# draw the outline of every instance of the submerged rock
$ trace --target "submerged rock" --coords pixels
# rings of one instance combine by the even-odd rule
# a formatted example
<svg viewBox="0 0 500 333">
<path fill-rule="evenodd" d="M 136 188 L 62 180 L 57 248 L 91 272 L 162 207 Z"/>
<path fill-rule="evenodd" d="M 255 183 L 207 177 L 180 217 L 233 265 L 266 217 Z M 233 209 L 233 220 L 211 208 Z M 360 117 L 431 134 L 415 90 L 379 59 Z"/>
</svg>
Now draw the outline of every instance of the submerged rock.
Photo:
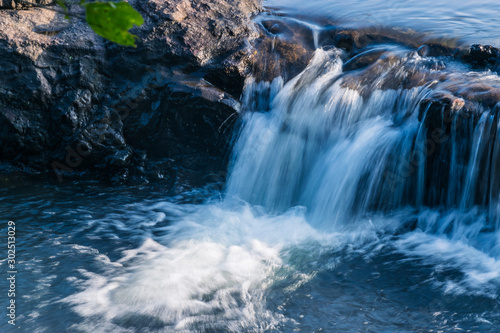
<svg viewBox="0 0 500 333">
<path fill-rule="evenodd" d="M 367 67 L 372 64 L 376 62 L 382 55 L 389 50 L 386 48 L 375 48 L 363 52 L 353 57 L 343 64 L 343 71 L 350 71 Z"/>
</svg>

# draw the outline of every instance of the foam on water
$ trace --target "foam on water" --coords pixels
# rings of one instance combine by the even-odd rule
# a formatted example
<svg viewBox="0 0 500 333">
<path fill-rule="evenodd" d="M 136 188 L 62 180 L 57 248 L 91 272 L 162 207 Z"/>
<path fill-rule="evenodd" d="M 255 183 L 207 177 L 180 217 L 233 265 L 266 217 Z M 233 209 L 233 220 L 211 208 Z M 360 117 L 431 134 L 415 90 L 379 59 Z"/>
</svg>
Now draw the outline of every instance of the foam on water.
<svg viewBox="0 0 500 333">
<path fill-rule="evenodd" d="M 425 183 L 427 174 L 443 170 L 428 170 L 422 160 L 414 171 L 392 182 L 386 174 L 400 174 L 401 160 L 411 160 L 418 149 L 424 149 L 426 131 L 418 117 L 419 102 L 431 92 L 425 86 L 408 90 L 375 90 L 368 97 L 342 85 L 342 63 L 337 50 L 318 50 L 306 70 L 285 85 L 280 77 L 271 83 L 247 82 L 244 96 L 245 108 L 244 123 L 236 145 L 225 201 L 196 206 L 164 202 L 151 205 L 148 209 L 156 212 L 157 218 L 144 226 L 155 230 L 138 249 L 124 251 L 122 259 L 113 261 L 102 255 L 95 257 L 100 261 L 101 273 L 81 271 L 83 278 L 73 280 L 81 291 L 64 299 L 85 320 L 73 328 L 85 331 L 135 331 L 140 328 L 152 331 L 257 332 L 298 328 L 299 314 L 287 314 L 283 304 L 270 303 L 274 286 L 280 286 L 280 293 L 292 294 L 314 279 L 318 273 L 335 270 L 337 264 L 357 256 L 369 261 L 380 253 L 397 253 L 417 266 L 432 267 L 432 273 L 427 280 L 442 292 L 460 295 L 480 295 L 494 299 L 498 297 L 500 286 L 500 234 L 487 207 L 481 206 L 473 188 L 480 178 L 481 157 L 488 141 L 487 131 L 497 126 L 487 112 L 472 130 L 473 140 L 469 161 L 465 167 L 452 161 L 447 177 L 465 180 L 442 191 L 448 200 L 437 200 L 435 207 L 424 207 L 424 201 L 433 195 Z M 453 141 L 453 159 L 461 155 L 460 146 Z M 454 271 L 449 275 L 439 275 L 443 272 Z"/>
<path fill-rule="evenodd" d="M 140 328 L 149 331 L 221 332 L 282 331 L 284 327 L 300 327 L 295 315 L 288 314 L 282 304 L 268 303 L 271 291 L 279 284 L 282 295 L 293 295 L 320 272 L 332 270 L 343 261 L 359 256 L 369 261 L 387 249 L 402 254 L 416 265 L 424 267 L 431 266 L 436 275 L 428 277 L 432 284 L 446 294 L 459 295 L 478 295 L 496 298 L 500 287 L 500 262 L 495 258 L 467 243 L 467 239 L 459 236 L 447 236 L 446 232 L 430 232 L 433 226 L 420 225 L 417 230 L 397 236 L 392 236 L 400 227 L 401 221 L 417 218 L 427 221 L 434 219 L 447 220 L 437 211 L 428 211 L 419 215 L 411 210 L 402 210 L 391 215 L 377 214 L 352 221 L 353 227 L 341 232 L 320 232 L 307 222 L 305 207 L 298 207 L 276 215 L 266 215 L 261 207 L 253 207 L 243 202 L 226 202 L 197 207 L 195 211 L 170 203 L 158 203 L 153 206 L 155 211 L 162 211 L 169 216 L 184 210 L 186 214 L 167 226 L 156 229 L 164 236 L 147 238 L 139 248 L 124 251 L 121 259 L 113 261 L 101 254 L 95 257 L 103 273 L 81 270 L 82 278 L 73 278 L 73 282 L 81 291 L 64 299 L 84 320 L 72 327 L 85 332 L 102 331 L 133 332 Z M 462 273 L 440 276 L 450 270 Z"/>
<path fill-rule="evenodd" d="M 205 207 L 165 228 L 168 234 L 156 240 L 147 239 L 139 249 L 125 251 L 123 258 L 116 262 L 102 261 L 108 272 L 103 276 L 84 271 L 88 279 L 81 282 L 83 291 L 64 300 L 74 305 L 77 313 L 91 320 L 85 322 L 77 328 L 89 331 L 105 322 L 109 329 L 128 328 L 133 331 L 134 327 L 169 327 L 176 330 L 220 330 L 236 332 L 249 329 L 262 331 L 276 327 L 284 318 L 266 308 L 265 294 L 267 287 L 273 280 L 277 268 L 284 265 L 279 253 L 286 247 L 310 238 L 315 239 L 319 235 L 305 221 L 300 212 L 292 211 L 280 216 L 258 216 L 246 205 L 230 208 L 214 205 Z M 169 212 L 173 204 L 155 204 L 154 209 Z M 308 279 L 306 275 L 296 279 Z"/>
<path fill-rule="evenodd" d="M 378 232 L 388 225 L 394 226 L 394 221 L 390 219 L 360 222 L 358 228 L 342 233 L 324 233 L 312 228 L 305 218 L 305 208 L 297 207 L 277 215 L 268 215 L 259 207 L 253 207 L 243 202 L 227 201 L 198 207 L 195 211 L 168 202 L 152 205 L 151 209 L 172 216 L 184 211 L 185 215 L 166 227 L 156 228 L 157 232 L 166 234 L 155 239 L 147 238 L 140 248 L 125 251 L 122 258 L 114 262 L 102 254 L 97 256 L 104 273 L 98 274 L 82 270 L 83 279 L 75 279 L 75 283 L 82 291 L 68 297 L 62 301 L 71 304 L 79 315 L 88 319 L 73 327 L 88 332 L 105 327 L 109 330 L 132 331 L 140 327 L 181 331 L 222 331 L 226 332 L 263 331 L 277 329 L 283 325 L 294 325 L 294 319 L 285 317 L 279 307 L 267 307 L 268 287 L 276 283 L 284 283 L 289 294 L 315 276 L 316 272 L 332 267 L 317 261 L 321 253 L 341 250 L 348 245 L 356 247 L 379 239 Z"/>
<path fill-rule="evenodd" d="M 433 266 L 436 271 L 441 271 L 452 270 L 463 273 L 459 276 L 445 277 L 444 281 L 434 280 L 433 284 L 443 289 L 444 293 L 457 294 L 465 294 L 482 295 L 490 297 L 494 299 L 498 297 L 498 290 L 500 286 L 500 261 L 473 247 L 461 241 L 453 240 L 443 237 L 438 237 L 434 235 L 430 235 L 420 231 L 407 234 L 403 236 L 393 244 L 397 249 L 409 257 L 421 260 L 421 263 Z"/>
</svg>

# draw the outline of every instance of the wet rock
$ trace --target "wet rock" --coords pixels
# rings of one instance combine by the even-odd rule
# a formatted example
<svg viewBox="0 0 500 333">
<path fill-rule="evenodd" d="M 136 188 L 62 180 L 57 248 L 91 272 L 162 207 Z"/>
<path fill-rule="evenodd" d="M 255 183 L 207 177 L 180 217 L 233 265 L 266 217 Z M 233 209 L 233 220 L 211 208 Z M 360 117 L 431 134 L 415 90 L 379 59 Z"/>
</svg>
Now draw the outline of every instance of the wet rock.
<svg viewBox="0 0 500 333">
<path fill-rule="evenodd" d="M 280 75 L 286 82 L 301 72 L 307 65 L 312 56 L 315 49 L 315 41 L 314 32 L 310 25 L 302 21 L 285 17 L 281 18 L 264 12 L 255 18 L 259 28 L 260 36 L 254 43 L 254 51 L 251 59 L 252 67 L 252 75 L 259 81 L 271 81 Z"/>
<path fill-rule="evenodd" d="M 486 108 L 491 108 L 495 106 L 500 100 L 500 88 L 493 87 L 489 85 L 482 83 L 471 83 L 464 86 L 459 85 L 454 93 L 460 96 L 469 101 L 476 102 L 483 105 Z"/>
<path fill-rule="evenodd" d="M 473 124 L 477 120 L 477 116 L 470 108 L 472 104 L 445 91 L 435 91 L 431 96 L 423 100 L 420 105 L 419 120 L 422 121 L 426 129 L 425 159 L 426 163 L 426 174 L 425 185 L 427 189 L 424 199 L 424 204 L 435 205 L 442 205 L 446 203 L 447 190 L 449 187 L 450 177 L 443 177 L 449 170 L 451 161 L 460 168 L 466 168 L 469 158 Z M 453 155 L 453 147 L 460 147 L 461 154 Z M 461 182 L 460 178 L 452 181 Z"/>
<path fill-rule="evenodd" d="M 380 56 L 389 50 L 386 48 L 375 48 L 361 53 L 348 60 L 343 66 L 343 71 L 350 71 L 358 69 L 364 68 L 372 64 L 381 57 Z"/>
<path fill-rule="evenodd" d="M 290 35 L 291 31 L 281 22 L 276 20 L 267 20 L 262 22 L 263 27 L 270 33 L 274 35 L 284 34 L 285 33 L 289 33 Z"/>
<path fill-rule="evenodd" d="M 359 41 L 360 37 L 360 33 L 355 30 L 341 30 L 339 31 L 335 31 L 333 41 L 333 45 L 339 48 L 344 49 L 348 52 L 350 52 L 356 49 L 362 47 Z M 324 40 L 322 42 L 326 44 Z"/>
<path fill-rule="evenodd" d="M 301 72 L 307 65 L 313 54 L 313 50 L 307 48 L 302 45 L 279 38 L 273 39 L 265 38 L 256 44 L 256 50 L 253 59 L 253 74 L 258 80 L 271 81 L 278 76 L 282 76 L 286 81 L 292 78 Z"/>
<path fill-rule="evenodd" d="M 425 99 L 421 102 L 419 114 L 419 120 L 424 121 L 428 129 L 443 128 L 449 128 L 449 125 L 452 121 L 453 115 L 462 112 L 464 118 L 468 118 L 468 116 L 463 108 L 465 104 L 464 99 L 456 97 L 445 91 L 435 91 L 431 97 Z"/>
<path fill-rule="evenodd" d="M 426 57 L 429 53 L 430 49 L 429 46 L 425 45 L 423 45 L 416 50 L 417 54 L 421 57 Z"/>
<path fill-rule="evenodd" d="M 193 177 L 201 182 L 210 174 L 218 175 L 225 170 L 232 131 L 238 117 L 239 101 L 245 78 L 252 73 L 259 80 L 269 81 L 278 76 L 290 79 L 306 67 L 316 47 L 339 47 L 345 60 L 342 86 L 358 90 L 364 98 L 376 89 L 409 89 L 425 85 L 442 93 L 433 95 L 421 104 L 421 119 L 429 128 L 450 131 L 451 126 L 443 121 L 455 115 L 469 114 L 473 120 L 482 108 L 490 108 L 500 100 L 499 87 L 491 87 L 452 76 L 438 56 L 453 56 L 457 54 L 456 41 L 431 39 L 414 31 L 380 27 L 355 30 L 339 27 L 331 22 L 317 22 L 313 25 L 296 19 L 260 14 L 254 25 L 250 17 L 262 11 L 259 0 L 144 0 L 131 0 L 131 4 L 143 14 L 146 24 L 132 31 L 140 37 L 137 49 L 125 48 L 105 41 L 96 35 L 81 21 L 66 22 L 59 14 L 35 8 L 25 11 L 0 11 L 0 135 L 0 162 L 11 166 L 2 170 L 27 170 L 31 173 L 54 171 L 59 178 L 86 176 L 121 181 L 131 178 L 141 181 Z M 497 65 L 498 50 L 489 46 L 473 46 L 462 60 L 494 69 Z M 7 6 L 9 1 L 1 0 L 0 6 Z"/>
<path fill-rule="evenodd" d="M 454 39 L 448 39 L 430 38 L 427 36 L 410 29 L 403 29 L 388 27 L 369 27 L 357 29 L 347 29 L 340 27 L 328 27 L 319 32 L 319 46 L 333 45 L 346 51 L 350 57 L 369 47 L 374 47 L 382 44 L 389 45 L 398 45 L 412 49 L 416 49 L 420 56 L 455 56 L 458 52 L 458 41 Z"/>
<path fill-rule="evenodd" d="M 343 69 L 345 73 L 342 79 L 342 86 L 350 89 L 357 90 L 363 97 L 369 97 L 372 92 L 377 89 L 385 90 L 390 89 L 410 89 L 426 85 L 431 86 L 436 84 L 434 82 L 445 67 L 440 68 L 433 59 L 425 60 L 413 58 L 413 52 L 403 48 L 393 47 L 378 47 L 380 48 L 369 49 L 360 53 L 346 62 Z"/>
<path fill-rule="evenodd" d="M 473 44 L 469 49 L 462 57 L 463 60 L 476 66 L 484 67 L 485 66 L 494 66 L 498 64 L 500 59 L 499 60 L 500 53 L 498 49 L 489 45 Z"/>
<path fill-rule="evenodd" d="M 129 98 L 135 98 L 136 108 L 142 112 L 131 112 L 124 120 L 124 134 L 130 144 L 148 156 L 148 160 L 155 161 L 165 158 L 178 161 L 178 165 L 188 169 L 215 172 L 226 165 L 229 152 L 228 144 L 232 136 L 234 126 L 238 118 L 239 102 L 226 93 L 203 80 L 178 75 L 153 86 L 148 87 L 147 98 L 140 96 L 133 97 L 134 92 L 129 92 Z M 187 160 L 185 156 L 195 156 Z"/>
<path fill-rule="evenodd" d="M 267 15 L 262 18 L 262 14 L 255 20 L 259 20 L 264 30 L 272 35 L 288 42 L 300 45 L 309 50 L 316 50 L 314 32 L 311 27 L 306 22 L 302 22 L 298 20 L 294 20 L 286 18 L 282 18 L 279 20 L 274 17 L 268 20 Z"/>
</svg>

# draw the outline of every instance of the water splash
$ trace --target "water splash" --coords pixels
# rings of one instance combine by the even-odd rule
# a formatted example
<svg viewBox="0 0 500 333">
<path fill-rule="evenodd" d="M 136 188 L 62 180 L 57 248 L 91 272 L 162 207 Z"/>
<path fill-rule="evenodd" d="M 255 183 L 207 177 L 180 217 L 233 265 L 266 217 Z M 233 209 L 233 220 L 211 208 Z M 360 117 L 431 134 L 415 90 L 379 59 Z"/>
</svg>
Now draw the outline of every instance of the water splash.
<svg viewBox="0 0 500 333">
<path fill-rule="evenodd" d="M 496 135 L 499 125 L 495 110 L 486 110 L 476 118 L 461 119 L 459 107 L 453 110 L 447 131 L 437 131 L 428 125 L 435 110 L 422 104 L 433 92 L 429 85 L 406 89 L 382 89 L 384 76 L 402 64 L 397 61 L 377 78 L 368 94 L 346 85 L 339 51 L 318 49 L 309 65 L 300 75 L 285 84 L 281 78 L 268 82 L 246 81 L 243 125 L 236 144 L 225 201 L 194 206 L 159 203 L 149 208 L 174 218 L 165 226 L 155 228 L 155 237 L 146 239 L 142 247 L 124 252 L 123 258 L 115 262 L 102 257 L 102 274 L 81 271 L 84 279 L 74 279 L 82 291 L 64 299 L 85 320 L 74 329 L 93 332 L 97 328 L 118 331 L 133 331 L 140 327 L 148 331 L 187 331 L 248 332 L 286 331 L 310 328 L 301 324 L 302 313 L 315 312 L 318 306 L 306 292 L 317 276 L 320 282 L 345 262 L 362 258 L 360 265 L 383 259 L 379 269 L 389 281 L 397 267 L 409 262 L 421 269 L 431 267 L 424 281 L 410 286 L 405 297 L 414 297 L 414 288 L 437 288 L 447 295 L 470 295 L 495 299 L 500 289 L 500 234 L 498 230 L 499 192 L 498 175 L 500 144 Z M 374 330 L 401 326 L 401 318 L 383 315 L 383 320 L 374 320 L 370 312 L 364 317 L 378 323 Z M 426 66 L 426 59 L 406 55 L 402 61 L 412 62 L 412 66 Z M 327 300 L 328 310 L 341 315 L 345 305 Z M 346 298 L 358 312 L 366 300 Z M 350 277 L 361 284 L 373 281 L 361 279 L 354 274 Z M 294 302 L 298 294 L 305 304 Z M 374 280 L 381 272 L 370 272 Z M 439 324 L 444 327 L 453 315 Z M 398 274 L 407 274 L 405 265 Z M 402 69 L 397 75 L 406 76 Z"/>
</svg>

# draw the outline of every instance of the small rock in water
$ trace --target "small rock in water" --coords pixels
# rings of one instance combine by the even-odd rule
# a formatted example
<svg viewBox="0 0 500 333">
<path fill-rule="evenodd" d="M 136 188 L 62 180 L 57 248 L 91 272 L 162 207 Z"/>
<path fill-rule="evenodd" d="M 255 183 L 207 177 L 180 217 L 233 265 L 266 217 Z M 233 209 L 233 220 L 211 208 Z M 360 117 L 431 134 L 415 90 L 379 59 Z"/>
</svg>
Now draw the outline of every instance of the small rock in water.
<svg viewBox="0 0 500 333">
<path fill-rule="evenodd" d="M 429 51 L 429 47 L 427 45 L 423 45 L 417 49 L 417 54 L 421 57 L 426 57 L 428 55 Z"/>
<path fill-rule="evenodd" d="M 468 52 L 463 56 L 463 60 L 472 64 L 480 66 L 493 65 L 497 63 L 499 59 L 499 55 L 500 53 L 498 49 L 492 46 L 488 45 L 475 44 L 470 47 Z"/>
<path fill-rule="evenodd" d="M 368 66 L 372 64 L 382 56 L 387 50 L 386 48 L 376 48 L 361 53 L 355 56 L 345 63 L 343 67 L 343 71 L 349 71 L 363 68 Z"/>
</svg>

